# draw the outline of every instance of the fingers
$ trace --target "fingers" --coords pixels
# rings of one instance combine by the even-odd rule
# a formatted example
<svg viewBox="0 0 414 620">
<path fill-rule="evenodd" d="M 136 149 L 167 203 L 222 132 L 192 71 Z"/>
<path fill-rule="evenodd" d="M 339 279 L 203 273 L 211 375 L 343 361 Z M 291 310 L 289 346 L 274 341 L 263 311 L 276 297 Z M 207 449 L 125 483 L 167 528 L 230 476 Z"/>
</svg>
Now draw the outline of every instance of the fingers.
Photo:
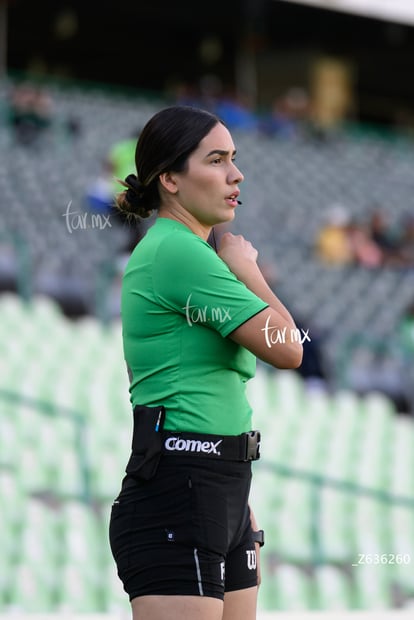
<svg viewBox="0 0 414 620">
<path fill-rule="evenodd" d="M 227 256 L 231 259 L 238 256 L 243 256 L 250 259 L 256 260 L 258 253 L 252 244 L 241 235 L 234 235 L 228 231 L 221 237 L 219 249 L 219 253 L 225 261 Z"/>
</svg>

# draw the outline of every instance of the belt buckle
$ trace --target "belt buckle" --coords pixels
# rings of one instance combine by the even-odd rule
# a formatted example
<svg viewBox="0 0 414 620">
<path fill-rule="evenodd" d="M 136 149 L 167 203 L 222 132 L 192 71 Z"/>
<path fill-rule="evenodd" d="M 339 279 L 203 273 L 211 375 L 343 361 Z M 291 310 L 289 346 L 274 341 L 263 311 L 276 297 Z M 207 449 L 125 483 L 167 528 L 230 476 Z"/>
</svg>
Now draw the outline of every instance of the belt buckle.
<svg viewBox="0 0 414 620">
<path fill-rule="evenodd" d="M 260 440 L 261 436 L 259 431 L 251 431 L 245 434 L 245 456 L 244 460 L 247 461 L 258 460 L 260 457 Z"/>
</svg>

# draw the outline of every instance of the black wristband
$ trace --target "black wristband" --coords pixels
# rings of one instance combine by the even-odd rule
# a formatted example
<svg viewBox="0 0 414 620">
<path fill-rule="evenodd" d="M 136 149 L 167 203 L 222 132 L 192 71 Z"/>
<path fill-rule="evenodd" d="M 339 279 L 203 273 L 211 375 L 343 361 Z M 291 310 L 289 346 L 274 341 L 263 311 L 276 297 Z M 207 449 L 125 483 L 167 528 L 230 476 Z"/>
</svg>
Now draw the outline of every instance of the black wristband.
<svg viewBox="0 0 414 620">
<path fill-rule="evenodd" d="M 253 538 L 254 542 L 259 544 L 260 548 L 264 546 L 264 530 L 259 530 L 257 531 L 253 531 Z"/>
</svg>

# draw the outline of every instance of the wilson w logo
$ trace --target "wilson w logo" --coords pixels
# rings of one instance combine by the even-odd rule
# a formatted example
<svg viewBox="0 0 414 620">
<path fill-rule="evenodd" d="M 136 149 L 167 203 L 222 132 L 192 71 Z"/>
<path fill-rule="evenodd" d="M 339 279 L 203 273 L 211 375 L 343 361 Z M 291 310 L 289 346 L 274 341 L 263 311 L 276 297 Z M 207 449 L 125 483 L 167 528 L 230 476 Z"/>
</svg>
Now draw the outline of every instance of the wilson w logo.
<svg viewBox="0 0 414 620">
<path fill-rule="evenodd" d="M 247 560 L 247 565 L 249 570 L 255 570 L 257 566 L 256 551 L 254 550 L 246 550 Z"/>
</svg>

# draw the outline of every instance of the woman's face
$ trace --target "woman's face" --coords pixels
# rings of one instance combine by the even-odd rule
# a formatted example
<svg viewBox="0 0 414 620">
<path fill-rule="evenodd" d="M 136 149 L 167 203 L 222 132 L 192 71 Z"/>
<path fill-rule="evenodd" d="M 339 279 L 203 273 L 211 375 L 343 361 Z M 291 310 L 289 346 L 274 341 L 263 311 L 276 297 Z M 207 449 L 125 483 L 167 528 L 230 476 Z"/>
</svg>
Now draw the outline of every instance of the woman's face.
<svg viewBox="0 0 414 620">
<path fill-rule="evenodd" d="M 242 182 L 244 177 L 234 163 L 235 153 L 234 143 L 228 130 L 219 122 L 202 140 L 197 148 L 190 156 L 187 163 L 187 169 L 181 173 L 175 173 L 177 190 L 175 197 L 181 206 L 193 216 L 204 226 L 211 226 L 233 220 L 239 192 L 238 184 Z"/>
</svg>

